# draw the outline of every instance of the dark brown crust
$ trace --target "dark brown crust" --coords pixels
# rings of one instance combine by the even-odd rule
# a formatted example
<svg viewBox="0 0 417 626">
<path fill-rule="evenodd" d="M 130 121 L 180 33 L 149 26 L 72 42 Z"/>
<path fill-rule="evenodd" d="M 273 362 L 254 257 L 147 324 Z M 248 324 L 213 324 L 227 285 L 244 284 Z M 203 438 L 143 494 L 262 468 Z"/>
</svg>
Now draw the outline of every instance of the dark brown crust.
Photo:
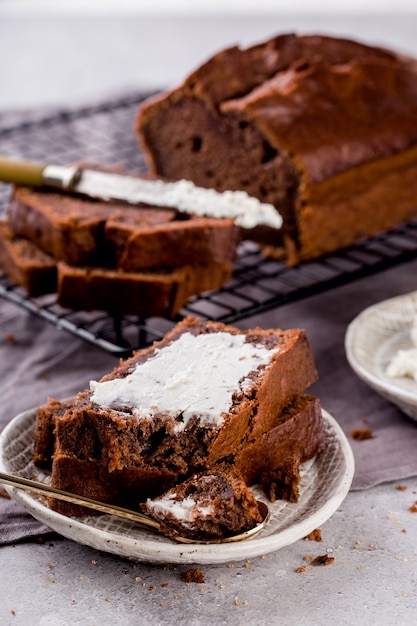
<svg viewBox="0 0 417 626">
<path fill-rule="evenodd" d="M 409 122 L 417 116 L 417 73 L 411 68 L 405 67 L 395 61 L 355 59 L 346 64 L 332 65 L 325 61 L 298 67 L 292 67 L 282 74 L 278 74 L 243 98 L 225 103 L 221 111 L 244 114 L 260 128 L 271 145 L 282 152 L 293 155 L 306 183 L 319 183 L 348 169 L 407 150 L 417 142 L 417 127 Z"/>
</svg>

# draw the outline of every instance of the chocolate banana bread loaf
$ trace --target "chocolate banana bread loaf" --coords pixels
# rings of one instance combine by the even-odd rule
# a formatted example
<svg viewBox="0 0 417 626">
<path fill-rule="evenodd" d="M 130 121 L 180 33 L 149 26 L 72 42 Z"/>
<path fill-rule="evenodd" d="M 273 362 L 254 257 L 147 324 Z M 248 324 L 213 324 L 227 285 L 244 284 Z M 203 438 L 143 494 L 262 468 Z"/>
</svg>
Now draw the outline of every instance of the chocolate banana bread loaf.
<svg viewBox="0 0 417 626">
<path fill-rule="evenodd" d="M 234 47 L 219 52 L 190 75 L 179 87 L 155 97 L 141 106 L 137 119 L 137 135 L 153 173 L 171 179 L 187 178 L 199 185 L 219 189 L 241 189 L 265 202 L 272 203 L 283 216 L 283 229 L 264 238 L 261 232 L 249 231 L 245 234 L 273 245 L 273 254 L 284 248 L 289 265 L 316 257 L 349 245 L 356 240 L 400 224 L 417 215 L 417 76 L 416 61 L 387 50 L 340 38 L 322 36 L 285 34 L 246 49 Z"/>
</svg>

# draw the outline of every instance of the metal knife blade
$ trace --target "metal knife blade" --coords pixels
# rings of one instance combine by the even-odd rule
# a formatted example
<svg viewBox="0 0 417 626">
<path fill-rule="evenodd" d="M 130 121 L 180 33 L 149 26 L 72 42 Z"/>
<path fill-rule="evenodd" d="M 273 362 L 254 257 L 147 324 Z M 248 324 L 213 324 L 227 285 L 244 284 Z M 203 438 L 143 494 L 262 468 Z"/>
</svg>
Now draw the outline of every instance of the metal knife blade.
<svg viewBox="0 0 417 626">
<path fill-rule="evenodd" d="M 171 182 L 138 178 L 133 176 L 103 172 L 81 167 L 70 167 L 35 163 L 0 156 L 0 181 L 23 185 L 46 186 L 74 192 L 105 201 L 122 201 L 133 205 L 144 204 L 156 207 L 174 208 L 188 214 L 220 218 L 232 218 L 240 227 L 249 229 L 262 225 L 278 230 L 282 227 L 282 217 L 273 205 L 264 203 L 242 191 L 227 191 L 220 193 L 213 189 L 198 187 L 188 180 L 182 180 Z"/>
</svg>

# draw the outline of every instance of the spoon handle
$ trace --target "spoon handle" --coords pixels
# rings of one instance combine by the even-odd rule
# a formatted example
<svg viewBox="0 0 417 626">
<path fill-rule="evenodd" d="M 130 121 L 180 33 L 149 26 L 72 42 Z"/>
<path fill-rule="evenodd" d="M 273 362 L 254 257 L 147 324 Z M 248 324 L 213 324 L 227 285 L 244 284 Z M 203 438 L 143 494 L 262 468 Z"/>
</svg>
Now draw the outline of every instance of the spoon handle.
<svg viewBox="0 0 417 626">
<path fill-rule="evenodd" d="M 48 496 L 61 500 L 89 508 L 103 513 L 115 515 L 122 518 L 137 522 L 145 526 L 154 528 L 159 530 L 160 523 L 145 515 L 135 511 L 114 505 L 109 505 L 84 496 L 78 495 L 61 490 L 40 482 L 0 472 L 0 482 L 4 484 L 37 494 Z"/>
<path fill-rule="evenodd" d="M 58 489 L 37 481 L 27 479 L 6 473 L 0 472 L 0 483 L 16 488 L 65 501 L 98 511 L 104 513 L 113 515 L 136 522 L 146 527 L 151 527 L 162 533 L 159 522 L 139 512 L 114 505 L 109 505 L 84 496 L 78 495 Z M 269 518 L 269 510 L 265 503 L 258 501 L 259 508 L 264 520 L 252 528 L 239 534 L 221 538 L 204 540 L 192 539 L 185 536 L 175 534 L 170 537 L 179 542 L 184 543 L 213 544 L 235 542 L 251 537 L 259 532 L 265 525 Z"/>
</svg>

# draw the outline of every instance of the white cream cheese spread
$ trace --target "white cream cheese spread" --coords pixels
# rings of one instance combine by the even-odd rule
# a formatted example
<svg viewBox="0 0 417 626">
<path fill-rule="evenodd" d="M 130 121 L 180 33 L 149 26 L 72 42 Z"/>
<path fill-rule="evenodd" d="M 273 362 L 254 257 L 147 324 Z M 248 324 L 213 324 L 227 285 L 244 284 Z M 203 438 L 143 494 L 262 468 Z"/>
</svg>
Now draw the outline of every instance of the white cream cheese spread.
<svg viewBox="0 0 417 626">
<path fill-rule="evenodd" d="M 101 382 L 91 381 L 92 402 L 104 408 L 114 408 L 129 407 L 138 419 L 149 419 L 158 414 L 164 414 L 178 420 L 174 423 L 176 432 L 183 430 L 192 417 L 196 417 L 202 426 L 221 426 L 231 407 L 233 394 L 240 391 L 244 393 L 249 389 L 252 383 L 249 374 L 261 367 L 268 367 L 275 352 L 279 351 L 279 347 L 270 350 L 261 345 L 255 345 L 245 341 L 245 335 L 222 332 L 196 335 L 186 332 L 169 345 L 156 350 L 154 355 L 146 361 L 137 365 L 135 369 L 125 377 Z"/>
<path fill-rule="evenodd" d="M 248 229 L 260 225 L 265 225 L 275 229 L 281 229 L 283 221 L 282 217 L 274 206 L 269 203 L 264 203 L 242 191 L 226 191 L 222 193 L 215 190 L 198 187 L 189 180 L 181 180 L 174 182 L 165 182 L 161 180 L 149 180 L 94 171 L 86 169 L 82 171 L 81 179 L 77 185 L 77 191 L 105 199 L 122 200 L 132 203 L 146 203 L 152 206 L 167 207 L 195 215 L 217 218 L 233 218 L 237 225 Z"/>
<path fill-rule="evenodd" d="M 196 519 L 206 518 L 213 514 L 213 507 L 209 505 L 205 506 L 198 505 L 196 501 L 191 496 L 178 500 L 176 498 L 176 494 L 171 493 L 154 500 L 148 499 L 146 503 L 148 507 L 152 510 L 155 516 L 158 517 L 170 515 L 176 519 L 182 522 L 184 526 L 191 528 L 193 523 Z"/>
<path fill-rule="evenodd" d="M 403 349 L 398 351 L 391 360 L 386 370 L 387 375 L 392 378 L 399 378 L 404 377 L 411 378 L 417 381 L 417 319 L 416 317 L 410 331 L 410 335 L 412 347 L 408 349 Z"/>
</svg>

